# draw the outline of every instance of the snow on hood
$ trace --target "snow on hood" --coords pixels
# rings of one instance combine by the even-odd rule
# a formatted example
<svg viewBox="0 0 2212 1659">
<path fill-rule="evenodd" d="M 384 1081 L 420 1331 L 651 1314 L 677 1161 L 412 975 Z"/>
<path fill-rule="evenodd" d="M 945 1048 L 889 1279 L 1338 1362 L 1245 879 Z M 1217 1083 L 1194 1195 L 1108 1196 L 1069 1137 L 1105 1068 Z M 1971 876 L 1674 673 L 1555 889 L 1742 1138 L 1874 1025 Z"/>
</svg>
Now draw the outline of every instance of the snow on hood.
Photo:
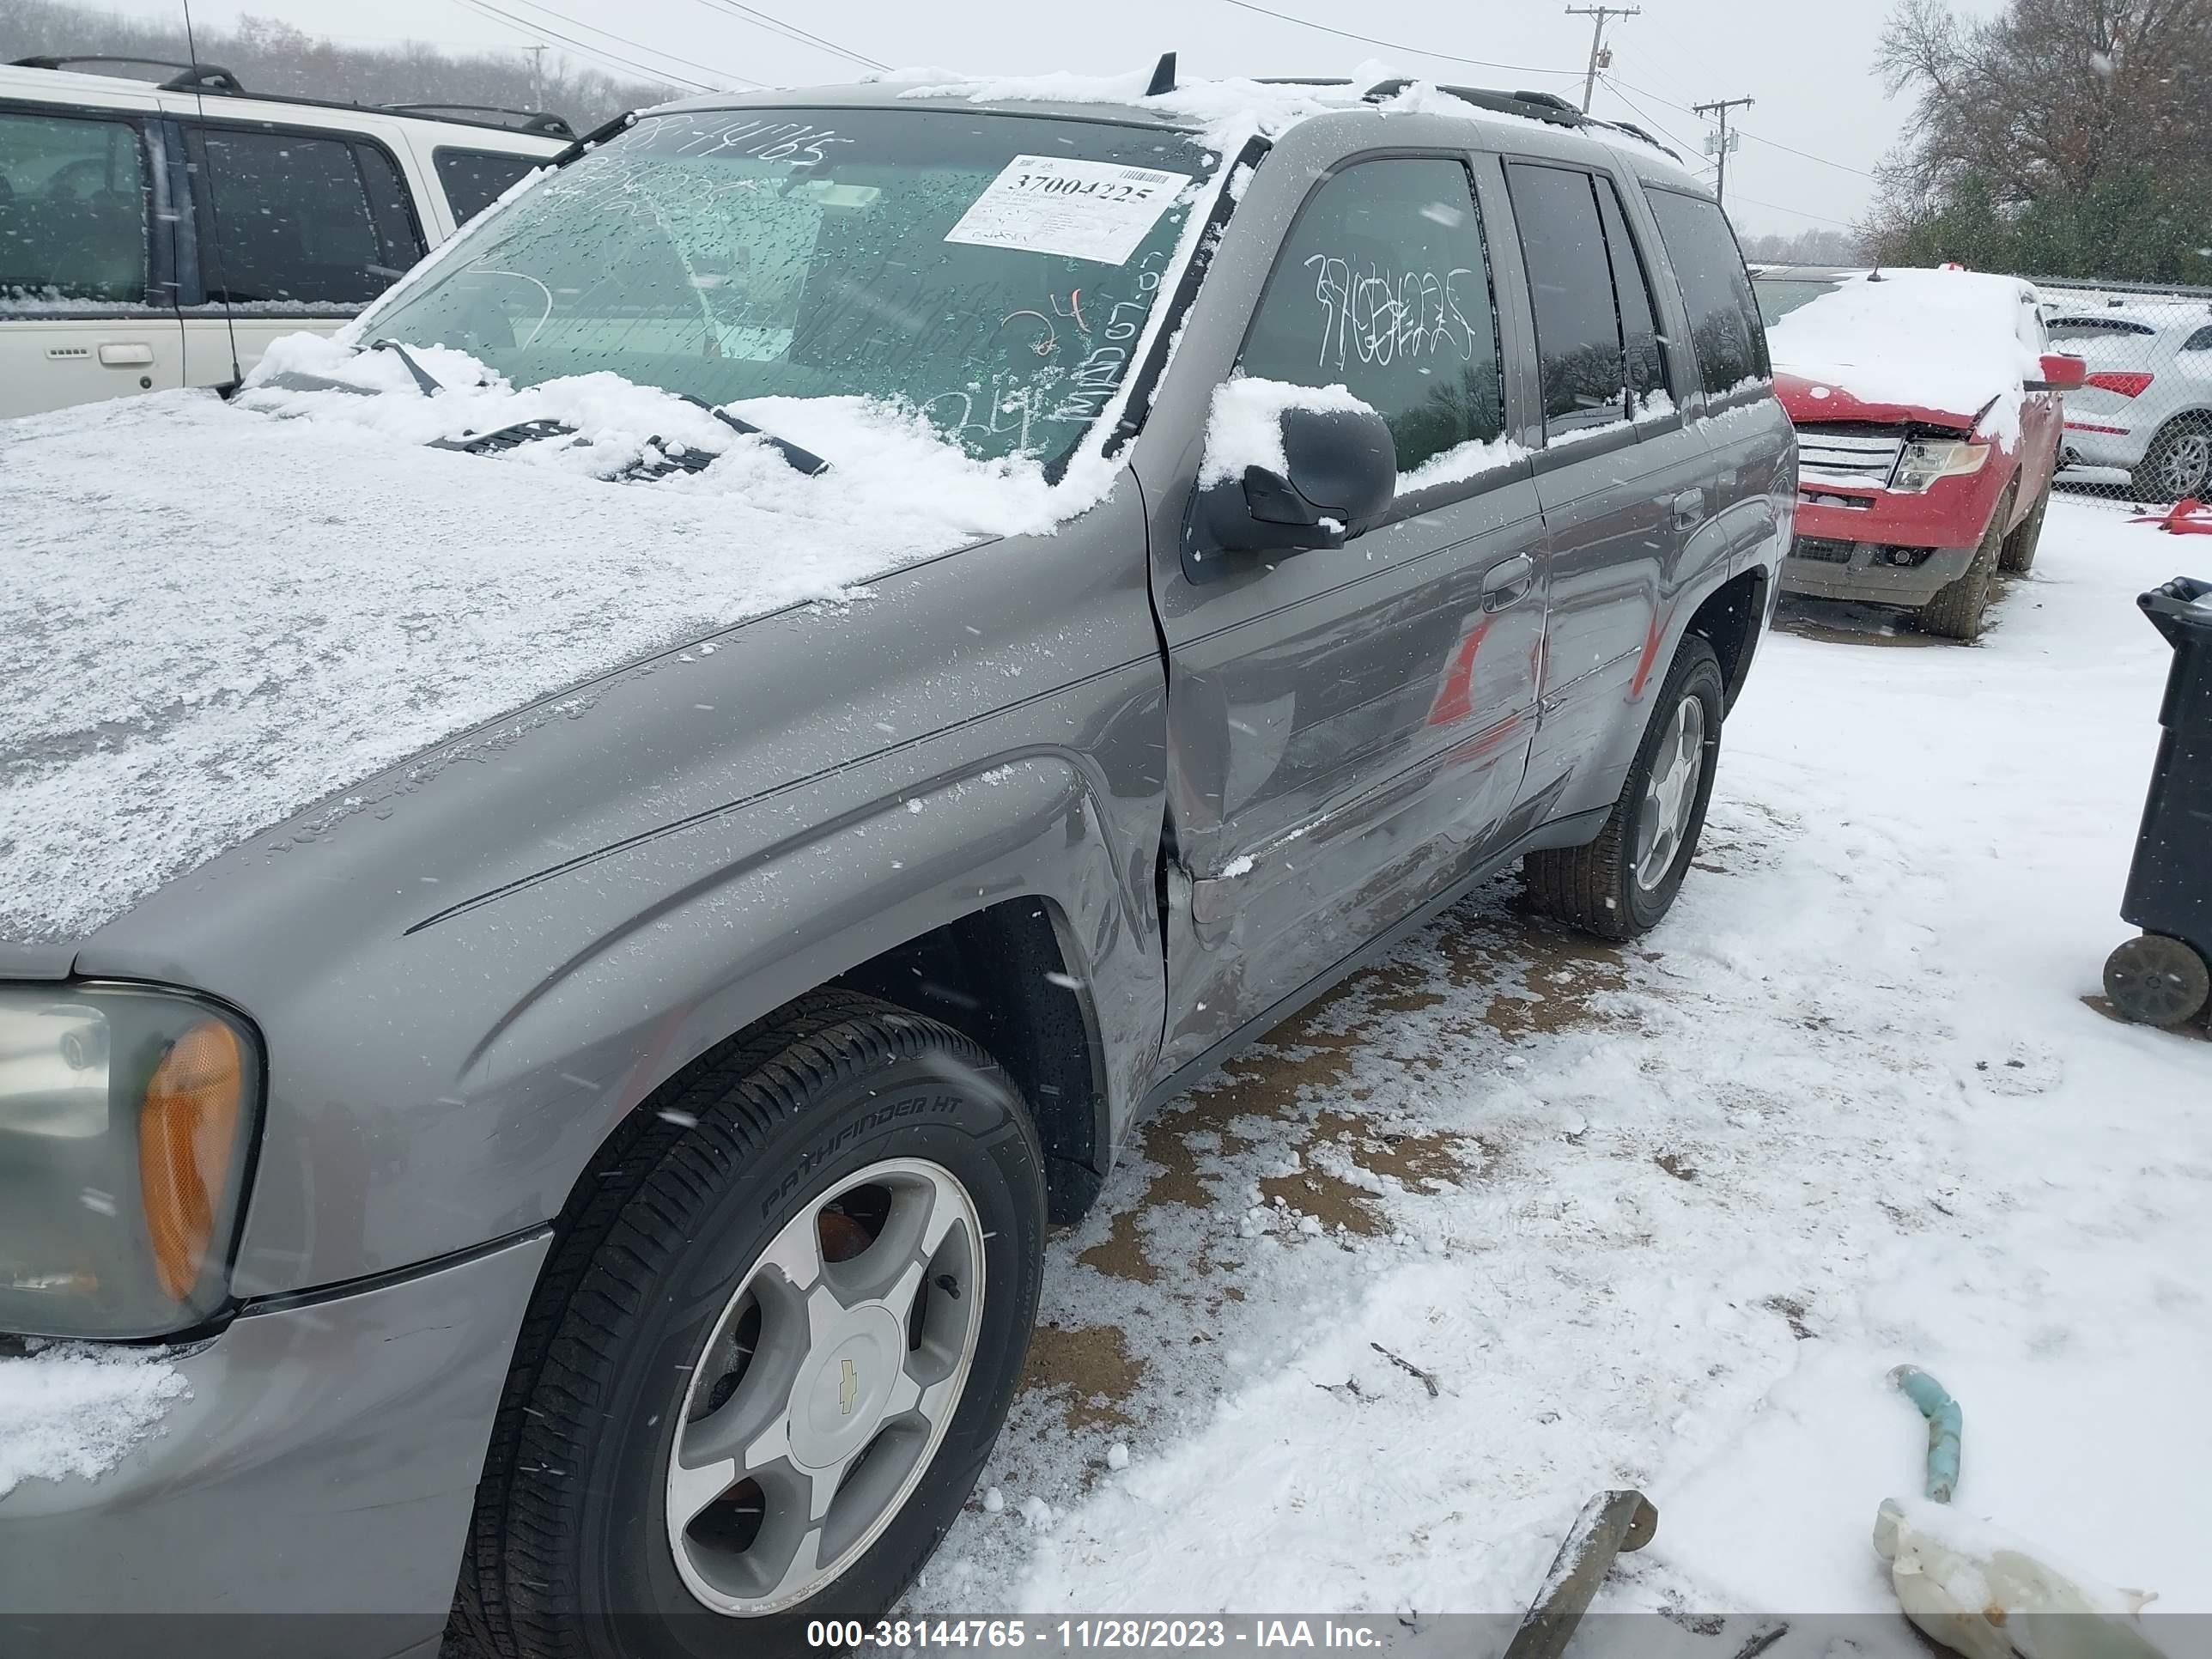
<svg viewBox="0 0 2212 1659">
<path fill-rule="evenodd" d="M 903 563 L 991 537 L 1044 532 L 1103 496 L 1115 471 L 1089 444 L 1057 487 L 1030 461 L 974 461 L 913 416 L 856 398 L 759 400 L 735 411 L 830 460 L 834 470 L 811 479 L 696 406 L 602 374 L 517 391 L 465 354 L 426 347 L 414 358 L 450 391 L 424 397 L 398 356 L 302 336 L 277 343 L 236 405 L 191 391 L 123 399 L 0 424 L 0 515 L 9 544 L 0 581 L 0 941 L 62 943 L 82 937 L 168 880 L 341 789 L 466 730 L 637 658 L 795 602 L 832 596 Z M 428 441 L 532 419 L 556 419 L 577 433 L 490 456 L 428 449 Z M 614 484 L 655 440 L 715 454 L 702 471 Z"/>
<path fill-rule="evenodd" d="M 2021 337 L 2018 317 L 2035 291 L 2017 279 L 1966 271 L 1899 270 L 1883 272 L 1880 282 L 1857 277 L 1787 313 L 1769 332 L 1770 350 L 1785 403 L 1797 419 L 1881 418 L 1820 408 L 1839 394 L 1870 410 L 1915 411 L 1954 420 L 1963 428 L 1980 421 L 1983 433 L 2002 444 L 2018 441 L 2024 382 L 2040 377 L 2039 356 Z"/>
</svg>

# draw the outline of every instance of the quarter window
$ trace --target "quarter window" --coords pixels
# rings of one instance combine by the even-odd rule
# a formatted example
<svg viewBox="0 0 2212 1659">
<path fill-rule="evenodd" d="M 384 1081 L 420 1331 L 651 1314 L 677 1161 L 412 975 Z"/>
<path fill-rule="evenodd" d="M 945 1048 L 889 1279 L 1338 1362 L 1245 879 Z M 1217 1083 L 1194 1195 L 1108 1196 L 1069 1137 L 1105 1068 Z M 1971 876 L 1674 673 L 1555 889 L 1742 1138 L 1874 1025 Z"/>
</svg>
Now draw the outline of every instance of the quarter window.
<svg viewBox="0 0 2212 1659">
<path fill-rule="evenodd" d="M 1748 380 L 1771 375 L 1765 333 L 1741 252 L 1722 210 L 1711 201 L 1656 188 L 1647 192 L 1688 313 L 1701 385 L 1707 394 L 1723 395 Z"/>
<path fill-rule="evenodd" d="M 1238 366 L 1250 376 L 1316 387 L 1341 385 L 1377 410 L 1392 431 L 1402 489 L 1420 487 L 1421 465 L 1464 445 L 1496 440 L 1504 431 L 1504 410 L 1491 276 L 1482 228 L 1464 166 L 1448 160 L 1395 159 L 1357 164 L 1316 187 L 1283 247 L 1246 339 Z"/>
<path fill-rule="evenodd" d="M 395 280 L 352 146 L 338 140 L 272 131 L 207 129 L 204 132 L 198 185 L 205 228 L 202 258 L 209 301 L 284 309 L 356 309 Z"/>
<path fill-rule="evenodd" d="M 434 163 L 456 224 L 464 223 L 493 203 L 512 185 L 541 164 L 529 157 L 495 152 L 440 147 L 434 152 Z"/>
<path fill-rule="evenodd" d="M 0 309 L 18 314 L 82 307 L 143 307 L 148 298 L 149 182 L 140 137 L 133 124 L 116 119 L 0 112 Z"/>
<path fill-rule="evenodd" d="M 2212 325 L 2207 325 L 2196 330 L 2185 342 L 2181 349 L 2193 351 L 2212 349 Z"/>
</svg>

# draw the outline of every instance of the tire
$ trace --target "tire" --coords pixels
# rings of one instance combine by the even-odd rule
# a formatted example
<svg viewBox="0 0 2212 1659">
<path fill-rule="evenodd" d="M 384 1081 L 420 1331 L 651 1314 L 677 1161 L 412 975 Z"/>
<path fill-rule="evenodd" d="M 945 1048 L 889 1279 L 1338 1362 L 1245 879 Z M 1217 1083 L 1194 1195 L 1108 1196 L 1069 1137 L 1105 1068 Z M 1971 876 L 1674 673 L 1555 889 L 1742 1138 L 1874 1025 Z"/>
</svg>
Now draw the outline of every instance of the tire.
<svg viewBox="0 0 2212 1659">
<path fill-rule="evenodd" d="M 2018 575 L 2029 573 L 2033 566 L 2051 494 L 2051 486 L 2047 484 L 2031 511 L 2003 540 L 1997 568 L 2003 573 Z"/>
<path fill-rule="evenodd" d="M 961 1509 L 1002 1425 L 1023 1367 L 1039 1295 L 1046 1217 L 1041 1147 L 1020 1096 L 988 1054 L 949 1027 L 870 997 L 824 992 L 707 1055 L 639 1110 L 566 1212 L 526 1320 L 485 1463 L 460 1578 L 456 1632 L 506 1659 L 696 1659 L 737 1651 L 805 1652 L 810 1620 L 873 1620 L 904 1590 Z M 811 1527 L 816 1556 L 797 1545 L 784 1571 L 784 1547 Z M 837 1569 L 816 1584 L 803 1568 Z"/>
<path fill-rule="evenodd" d="M 2130 478 L 2132 493 L 2146 501 L 2168 504 L 2186 497 L 2199 496 L 2212 488 L 2212 418 L 2198 413 L 2177 416 L 2159 431 Z"/>
<path fill-rule="evenodd" d="M 1532 852 L 1522 861 L 1526 896 L 1536 910 L 1601 938 L 1618 941 L 1635 938 L 1658 924 L 1670 908 L 1694 857 L 1712 788 L 1724 703 L 1724 687 L 1718 657 L 1706 639 L 1690 634 L 1680 644 L 1616 804 L 1597 838 L 1584 846 Z M 1672 763 L 1682 757 L 1686 745 L 1694 750 L 1695 775 L 1666 788 Z M 1674 797 L 1671 850 L 1661 846 L 1668 793 Z M 1686 721 L 1694 721 L 1694 738 L 1685 738 Z"/>
<path fill-rule="evenodd" d="M 2009 514 L 2012 496 L 2010 485 L 1994 510 L 1966 571 L 1923 604 L 1917 615 L 1917 624 L 1923 632 L 1966 643 L 1976 642 L 1982 635 L 1991 581 L 1999 563 L 2005 538 L 2003 526 Z"/>
<path fill-rule="evenodd" d="M 2212 1000 L 2212 966 L 2185 941 L 2164 935 L 2146 933 L 2118 946 L 2108 957 L 2102 975 L 2106 994 L 2116 1010 L 2129 1021 L 2162 1027 L 2183 1024 L 2203 1012 Z"/>
</svg>

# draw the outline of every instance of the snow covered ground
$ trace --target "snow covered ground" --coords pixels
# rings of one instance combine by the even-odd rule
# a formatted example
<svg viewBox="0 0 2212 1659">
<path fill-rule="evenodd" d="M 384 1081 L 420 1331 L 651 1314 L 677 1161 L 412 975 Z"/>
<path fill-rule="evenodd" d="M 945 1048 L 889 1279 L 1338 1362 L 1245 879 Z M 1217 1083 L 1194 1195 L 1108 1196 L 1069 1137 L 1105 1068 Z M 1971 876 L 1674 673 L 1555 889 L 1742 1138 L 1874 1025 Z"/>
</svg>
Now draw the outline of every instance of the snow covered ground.
<svg viewBox="0 0 2212 1659">
<path fill-rule="evenodd" d="M 2011 584 L 1979 648 L 1930 644 L 1835 607 L 1806 611 L 1766 645 L 1727 732 L 1700 866 L 1659 931 L 1618 951 L 1524 920 L 1504 879 L 1152 1121 L 1095 1214 L 1054 1246 L 1030 1379 L 978 1498 L 910 1598 L 917 1610 L 1511 1612 L 1526 1603 L 1580 1503 L 1603 1486 L 1639 1485 L 1662 1512 L 1656 1542 L 1619 1565 L 1601 1608 L 1796 1616 L 1894 1610 L 1869 1537 L 1881 1498 L 1917 1495 L 1925 1429 L 1885 1373 L 1907 1359 L 1933 1370 L 1965 1406 L 1964 1474 L 1957 1502 L 2110 1582 L 2160 1591 L 2155 1610 L 2212 1613 L 2212 1442 L 2201 1401 L 2212 1354 L 2212 1042 L 2118 1024 L 2093 1008 L 2153 755 L 2167 648 L 2130 602 L 2158 580 L 2212 565 L 2212 547 L 2130 526 L 2115 505 L 2056 500 L 2036 573 Z M 1882 1649 L 1923 1653 L 1900 1620 L 1860 1621 Z"/>
</svg>

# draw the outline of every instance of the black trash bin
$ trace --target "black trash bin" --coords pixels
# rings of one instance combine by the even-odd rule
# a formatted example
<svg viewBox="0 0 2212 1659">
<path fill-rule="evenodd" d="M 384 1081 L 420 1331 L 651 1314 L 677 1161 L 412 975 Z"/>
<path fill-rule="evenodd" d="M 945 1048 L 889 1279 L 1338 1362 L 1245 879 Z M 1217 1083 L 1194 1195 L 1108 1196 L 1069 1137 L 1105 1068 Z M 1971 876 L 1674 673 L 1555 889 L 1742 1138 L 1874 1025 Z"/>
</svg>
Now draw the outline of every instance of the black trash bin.
<svg viewBox="0 0 2212 1659">
<path fill-rule="evenodd" d="M 2164 729 L 2122 907 L 2123 919 L 2144 931 L 2113 951 L 2104 967 L 2104 987 L 2117 1011 L 2130 1020 L 2168 1027 L 2187 1022 L 2212 1002 L 2212 582 L 2183 576 L 2141 596 L 2138 604 L 2175 653 L 2160 717 Z"/>
</svg>

